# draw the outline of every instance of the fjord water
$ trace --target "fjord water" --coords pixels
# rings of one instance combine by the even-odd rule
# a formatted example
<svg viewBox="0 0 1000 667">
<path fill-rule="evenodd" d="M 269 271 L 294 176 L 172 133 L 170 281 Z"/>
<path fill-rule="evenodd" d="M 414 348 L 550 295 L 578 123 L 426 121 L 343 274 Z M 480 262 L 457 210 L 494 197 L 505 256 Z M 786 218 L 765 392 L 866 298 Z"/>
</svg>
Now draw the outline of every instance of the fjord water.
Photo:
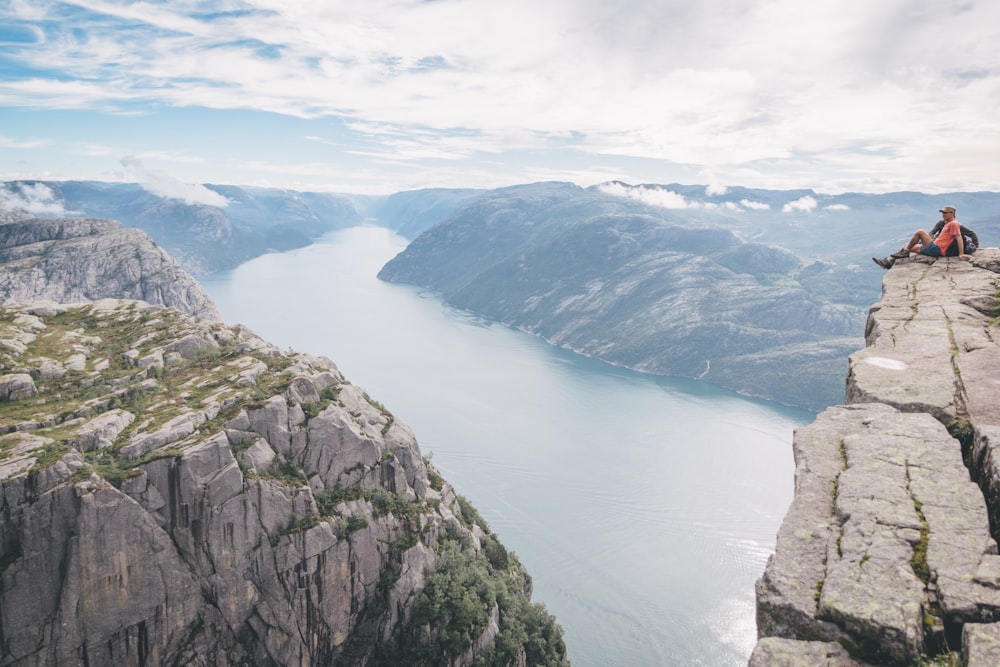
<svg viewBox="0 0 1000 667">
<path fill-rule="evenodd" d="M 689 665 L 744 666 L 755 642 L 754 585 L 774 547 L 776 532 L 793 493 L 792 430 L 812 420 L 813 414 L 741 397 L 702 383 L 651 377 L 614 367 L 555 348 L 534 337 L 447 307 L 434 295 L 409 286 L 386 284 L 375 277 L 382 265 L 405 247 L 406 240 L 381 227 L 365 226 L 334 232 L 308 248 L 260 257 L 231 271 L 205 278 L 202 283 L 229 323 L 243 323 L 278 346 L 330 357 L 346 375 L 413 429 L 423 451 L 451 484 L 475 506 L 534 577 L 534 601 L 543 603 L 564 628 L 570 659 L 578 667 Z"/>
</svg>

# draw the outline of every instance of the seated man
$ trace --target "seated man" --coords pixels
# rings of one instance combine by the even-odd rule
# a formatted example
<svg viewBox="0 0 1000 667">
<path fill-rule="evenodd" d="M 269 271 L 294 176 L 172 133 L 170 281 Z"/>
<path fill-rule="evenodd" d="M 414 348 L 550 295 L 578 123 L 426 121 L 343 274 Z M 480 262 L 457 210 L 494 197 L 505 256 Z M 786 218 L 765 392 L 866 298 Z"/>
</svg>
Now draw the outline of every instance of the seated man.
<svg viewBox="0 0 1000 667">
<path fill-rule="evenodd" d="M 965 254 L 961 228 L 956 218 L 956 209 L 952 206 L 945 206 L 940 211 L 943 217 L 943 227 L 935 239 L 924 230 L 917 230 L 906 245 L 898 251 L 885 258 L 872 258 L 874 262 L 883 268 L 887 269 L 891 268 L 896 260 L 909 256 L 913 252 L 936 258 L 944 255 L 953 241 L 957 242 L 958 258 L 970 259 L 969 255 Z"/>
</svg>

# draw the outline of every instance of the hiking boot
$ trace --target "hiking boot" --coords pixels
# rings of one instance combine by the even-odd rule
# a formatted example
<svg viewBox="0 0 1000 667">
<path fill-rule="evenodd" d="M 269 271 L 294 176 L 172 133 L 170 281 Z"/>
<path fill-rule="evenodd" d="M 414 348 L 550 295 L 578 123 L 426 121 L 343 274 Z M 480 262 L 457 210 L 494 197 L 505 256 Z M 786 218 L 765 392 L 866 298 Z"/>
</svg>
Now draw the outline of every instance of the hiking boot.
<svg viewBox="0 0 1000 667">
<path fill-rule="evenodd" d="M 872 260 L 878 265 L 884 269 L 889 269 L 894 265 L 894 260 L 887 258 L 877 258 L 873 257 Z"/>
<path fill-rule="evenodd" d="M 892 254 L 888 257 L 895 259 L 909 258 L 910 252 L 908 249 L 902 249 Z"/>
</svg>

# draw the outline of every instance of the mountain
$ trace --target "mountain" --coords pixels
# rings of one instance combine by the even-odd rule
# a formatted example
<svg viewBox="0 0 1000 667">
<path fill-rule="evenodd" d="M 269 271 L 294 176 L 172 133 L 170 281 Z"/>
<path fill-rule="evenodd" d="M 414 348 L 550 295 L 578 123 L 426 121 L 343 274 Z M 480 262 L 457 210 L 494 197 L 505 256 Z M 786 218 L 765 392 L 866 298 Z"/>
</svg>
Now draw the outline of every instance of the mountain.
<svg viewBox="0 0 1000 667">
<path fill-rule="evenodd" d="M 274 189 L 217 185 L 201 186 L 201 199 L 212 200 L 214 204 L 199 203 L 188 198 L 155 194 L 138 184 L 67 181 L 62 182 L 16 181 L 0 185 L 0 203 L 30 201 L 57 216 L 108 218 L 117 220 L 127 227 L 143 229 L 195 276 L 232 268 L 265 252 L 288 250 L 308 245 L 327 232 L 360 224 L 362 218 L 349 198 L 335 194 L 307 193 Z"/>
<path fill-rule="evenodd" d="M 859 345 L 868 305 L 878 299 L 881 270 L 869 258 L 897 250 L 917 228 L 934 226 L 941 205 L 956 205 L 963 223 L 976 229 L 987 246 L 1000 234 L 1000 193 L 909 193 L 824 195 L 811 190 L 723 189 L 677 184 L 636 186 L 615 182 L 583 189 L 569 183 L 539 183 L 500 189 L 462 199 L 449 218 L 422 233 L 378 274 L 385 280 L 415 284 L 439 292 L 448 303 L 533 333 L 556 345 L 643 372 L 699 378 L 750 395 L 816 410 L 843 401 L 843 358 Z"/>
<path fill-rule="evenodd" d="M 0 222 L 0 303 L 45 300 L 66 303 L 93 301 L 108 297 L 137 299 L 178 309 L 210 321 L 221 321 L 222 317 L 215 305 L 197 282 L 169 255 L 140 230 L 124 228 L 115 221 L 86 219 L 33 219 L 24 212 L 17 215 L 9 214 L 6 222 Z"/>
<path fill-rule="evenodd" d="M 0 307 L 0 647 L 0 663 L 23 665 L 179 665 L 210 666 L 319 664 L 496 665 L 567 665 L 560 629 L 543 607 L 530 603 L 531 579 L 471 506 L 423 458 L 412 433 L 390 411 L 346 380 L 329 359 L 281 351 L 242 327 L 214 323 L 139 301 L 108 299 L 77 305 L 38 302 Z"/>
<path fill-rule="evenodd" d="M 786 249 L 747 241 L 721 226 L 696 225 L 679 213 L 563 183 L 543 183 L 497 190 L 470 201 L 444 222 L 423 233 L 380 271 L 380 279 L 411 283 L 437 291 L 452 304 L 536 334 L 554 344 L 613 363 L 645 372 L 701 378 L 757 396 L 812 408 L 840 399 L 843 391 L 842 368 L 845 353 L 856 348 L 865 316 L 861 309 L 816 295 L 794 279 L 800 273 L 813 274 L 796 255 Z"/>
<path fill-rule="evenodd" d="M 373 198 L 363 210 L 363 215 L 367 218 L 377 220 L 380 225 L 396 231 L 399 235 L 411 240 L 427 229 L 448 218 L 463 203 L 486 192 L 485 190 L 436 188 L 402 192 L 383 197 Z"/>
</svg>

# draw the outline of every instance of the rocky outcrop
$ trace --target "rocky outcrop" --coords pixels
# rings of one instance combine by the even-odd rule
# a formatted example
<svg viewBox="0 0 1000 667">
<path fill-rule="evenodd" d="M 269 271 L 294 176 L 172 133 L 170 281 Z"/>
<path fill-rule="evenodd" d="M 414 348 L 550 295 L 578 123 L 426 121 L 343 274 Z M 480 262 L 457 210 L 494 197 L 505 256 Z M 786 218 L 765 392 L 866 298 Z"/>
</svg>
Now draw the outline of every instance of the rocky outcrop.
<svg viewBox="0 0 1000 667">
<path fill-rule="evenodd" d="M 472 509 L 422 457 L 411 431 L 322 357 L 281 352 L 246 329 L 193 318 L 178 311 L 127 299 L 77 304 L 7 304 L 0 313 L 0 531 L 0 665 L 155 665 L 566 664 L 560 629 L 543 609 L 531 603 L 528 576 Z"/>
<path fill-rule="evenodd" d="M 0 224 L 0 303 L 46 300 L 65 303 L 112 298 L 130 298 L 175 308 L 211 321 L 221 321 L 219 310 L 196 281 L 170 256 L 160 248 L 142 231 L 124 228 L 112 219 L 19 219 Z"/>
<path fill-rule="evenodd" d="M 758 643 L 749 665 L 909 665 L 922 656 L 961 653 L 966 667 L 1000 665 L 1000 560 L 996 541 L 1000 502 L 1000 454 L 994 450 L 1000 439 L 1000 360 L 997 285 L 1000 269 L 1000 250 L 982 248 L 970 263 L 952 257 L 928 263 L 923 257 L 900 261 L 884 277 L 882 300 L 869 311 L 865 348 L 850 356 L 845 405 L 827 409 L 811 424 L 796 431 L 793 441 L 796 469 L 794 498 L 780 529 L 775 552 L 757 586 Z"/>
</svg>

